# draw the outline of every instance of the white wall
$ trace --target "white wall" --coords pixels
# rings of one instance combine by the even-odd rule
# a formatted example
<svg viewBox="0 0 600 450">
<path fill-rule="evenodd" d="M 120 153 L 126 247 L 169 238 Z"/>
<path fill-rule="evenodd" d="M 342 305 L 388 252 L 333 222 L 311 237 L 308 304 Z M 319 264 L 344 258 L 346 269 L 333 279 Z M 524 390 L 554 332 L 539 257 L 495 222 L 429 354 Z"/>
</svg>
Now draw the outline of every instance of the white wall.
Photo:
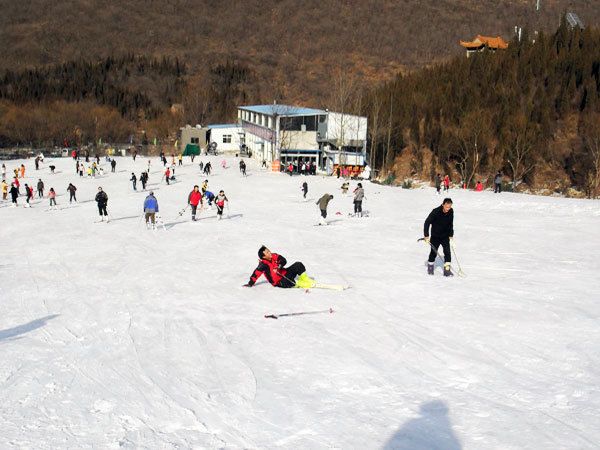
<svg viewBox="0 0 600 450">
<path fill-rule="evenodd" d="M 367 137 L 367 118 L 348 114 L 329 112 L 328 114 L 327 129 L 327 140 L 336 140 L 341 138 L 343 128 L 343 145 L 348 145 L 353 140 L 366 141 Z"/>
<path fill-rule="evenodd" d="M 229 128 L 211 128 L 211 136 L 210 140 L 217 143 L 217 152 L 222 153 L 220 152 L 237 153 L 240 151 L 240 133 L 243 133 L 243 129 L 240 127 L 233 127 Z M 231 143 L 223 143 L 223 135 L 231 135 Z"/>
</svg>

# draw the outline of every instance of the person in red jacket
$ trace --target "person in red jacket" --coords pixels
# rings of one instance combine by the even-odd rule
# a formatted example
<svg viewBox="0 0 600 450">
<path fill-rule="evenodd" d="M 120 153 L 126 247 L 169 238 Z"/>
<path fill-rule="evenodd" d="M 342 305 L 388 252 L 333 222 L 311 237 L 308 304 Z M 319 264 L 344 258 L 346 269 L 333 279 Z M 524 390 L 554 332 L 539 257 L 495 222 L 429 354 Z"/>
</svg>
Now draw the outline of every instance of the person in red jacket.
<svg viewBox="0 0 600 450">
<path fill-rule="evenodd" d="M 169 181 L 171 174 L 169 167 L 168 166 L 164 174 L 167 186 L 168 184 L 169 186 Z"/>
<path fill-rule="evenodd" d="M 191 207 L 192 213 L 192 220 L 196 222 L 196 213 L 198 204 L 202 205 L 203 203 L 202 198 L 202 194 L 199 190 L 199 186 L 195 185 L 193 189 L 188 196 L 188 203 Z"/>
<path fill-rule="evenodd" d="M 475 190 L 478 192 L 484 191 L 483 190 L 483 186 L 481 182 L 482 181 L 478 181 L 476 184 Z"/>
<path fill-rule="evenodd" d="M 307 277 L 305 267 L 301 262 L 297 262 L 286 268 L 287 260 L 281 255 L 272 252 L 264 245 L 259 248 L 258 254 L 260 261 L 257 267 L 252 273 L 248 282 L 243 287 L 252 287 L 263 274 L 271 284 L 276 287 L 287 288 L 295 287 L 296 283 L 296 277 Z"/>
</svg>

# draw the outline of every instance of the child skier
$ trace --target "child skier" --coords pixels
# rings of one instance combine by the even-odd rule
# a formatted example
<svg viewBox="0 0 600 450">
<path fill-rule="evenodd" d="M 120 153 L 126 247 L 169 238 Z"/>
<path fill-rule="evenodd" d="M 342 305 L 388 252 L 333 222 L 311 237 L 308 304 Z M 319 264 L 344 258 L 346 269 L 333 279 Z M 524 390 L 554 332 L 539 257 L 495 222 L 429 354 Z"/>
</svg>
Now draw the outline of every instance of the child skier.
<svg viewBox="0 0 600 450">
<path fill-rule="evenodd" d="M 52 209 L 52 206 L 57 207 L 57 204 L 55 199 L 56 195 L 56 194 L 53 188 L 51 187 L 48 193 L 49 203 L 49 209 Z"/>
<path fill-rule="evenodd" d="M 220 191 L 216 198 L 215 203 L 217 207 L 217 214 L 219 221 L 220 219 L 221 221 L 225 202 L 229 202 L 223 190 L 220 190 Z"/>
</svg>

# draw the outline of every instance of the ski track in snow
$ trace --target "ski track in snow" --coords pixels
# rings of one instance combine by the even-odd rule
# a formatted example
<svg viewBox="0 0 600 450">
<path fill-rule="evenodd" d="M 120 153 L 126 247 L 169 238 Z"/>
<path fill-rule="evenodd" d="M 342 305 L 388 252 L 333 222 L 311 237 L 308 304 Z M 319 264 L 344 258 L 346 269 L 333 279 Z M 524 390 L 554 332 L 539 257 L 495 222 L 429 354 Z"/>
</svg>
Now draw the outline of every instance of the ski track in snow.
<svg viewBox="0 0 600 450">
<path fill-rule="evenodd" d="M 57 192 L 58 209 L 47 212 L 48 198 L 34 200 L 31 208 L 12 208 L 1 202 L 2 258 L 0 269 L 0 448 L 215 448 L 516 449 L 599 448 L 600 436 L 600 315 L 598 271 L 600 201 L 451 190 L 455 211 L 456 249 L 466 277 L 443 278 L 438 261 L 433 278 L 424 273 L 428 247 L 418 242 L 426 215 L 442 201 L 432 188 L 408 190 L 365 183 L 367 218 L 352 218 L 352 195 L 342 195 L 338 178 L 290 176 L 268 172 L 248 161 L 249 178 L 220 166 L 223 157 L 203 157 L 176 169 L 177 183 L 164 184 L 161 170 L 151 170 L 148 188 L 156 192 L 165 229 L 147 230 L 142 220 L 143 191 L 132 191 L 129 175 L 147 170 L 147 158 L 117 158 L 117 173 L 101 160 L 105 175 L 94 180 L 73 175 L 71 159 L 53 159 L 57 172 L 28 170 L 25 182 L 34 183 L 40 178 Z M 276 289 L 261 281 L 253 289 L 242 288 L 257 263 L 256 251 L 261 244 L 307 266 L 308 273 L 321 282 L 351 285 L 348 291 Z M 212 192 L 224 189 L 230 201 L 229 219 L 216 219 L 216 208 L 202 210 L 194 224 L 189 209 L 179 216 L 191 188 L 206 179 Z M 94 196 L 99 185 L 108 193 L 111 223 L 100 225 Z M 327 192 L 334 195 L 327 212 L 332 226 L 313 226 L 320 218 L 315 201 Z M 336 313 L 265 320 L 263 314 L 330 309 Z M 70 181 L 78 187 L 76 205 L 69 205 L 64 190 Z M 198 162 L 211 160 L 215 173 L 207 177 L 198 170 Z M 305 202 L 300 187 L 305 179 L 310 189 Z M 8 172 L 24 161 L 7 161 Z M 229 166 L 237 166 L 237 159 L 226 158 Z M 152 168 L 162 167 L 154 157 Z"/>
</svg>

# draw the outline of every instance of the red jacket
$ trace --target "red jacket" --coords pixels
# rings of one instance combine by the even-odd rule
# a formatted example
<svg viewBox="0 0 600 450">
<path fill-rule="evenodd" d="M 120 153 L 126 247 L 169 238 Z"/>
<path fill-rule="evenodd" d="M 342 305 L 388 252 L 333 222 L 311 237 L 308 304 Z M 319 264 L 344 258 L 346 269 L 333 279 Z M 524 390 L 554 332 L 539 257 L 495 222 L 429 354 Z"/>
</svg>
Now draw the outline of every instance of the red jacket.
<svg viewBox="0 0 600 450">
<path fill-rule="evenodd" d="M 202 193 L 199 191 L 191 191 L 188 197 L 188 202 L 190 205 L 197 206 L 201 202 L 202 198 Z"/>
<path fill-rule="evenodd" d="M 287 262 L 283 256 L 273 253 L 270 261 L 265 259 L 260 260 L 259 264 L 250 277 L 248 285 L 253 286 L 258 279 L 264 274 L 267 279 L 273 286 L 277 286 L 287 273 L 286 269 L 283 268 Z"/>
</svg>

